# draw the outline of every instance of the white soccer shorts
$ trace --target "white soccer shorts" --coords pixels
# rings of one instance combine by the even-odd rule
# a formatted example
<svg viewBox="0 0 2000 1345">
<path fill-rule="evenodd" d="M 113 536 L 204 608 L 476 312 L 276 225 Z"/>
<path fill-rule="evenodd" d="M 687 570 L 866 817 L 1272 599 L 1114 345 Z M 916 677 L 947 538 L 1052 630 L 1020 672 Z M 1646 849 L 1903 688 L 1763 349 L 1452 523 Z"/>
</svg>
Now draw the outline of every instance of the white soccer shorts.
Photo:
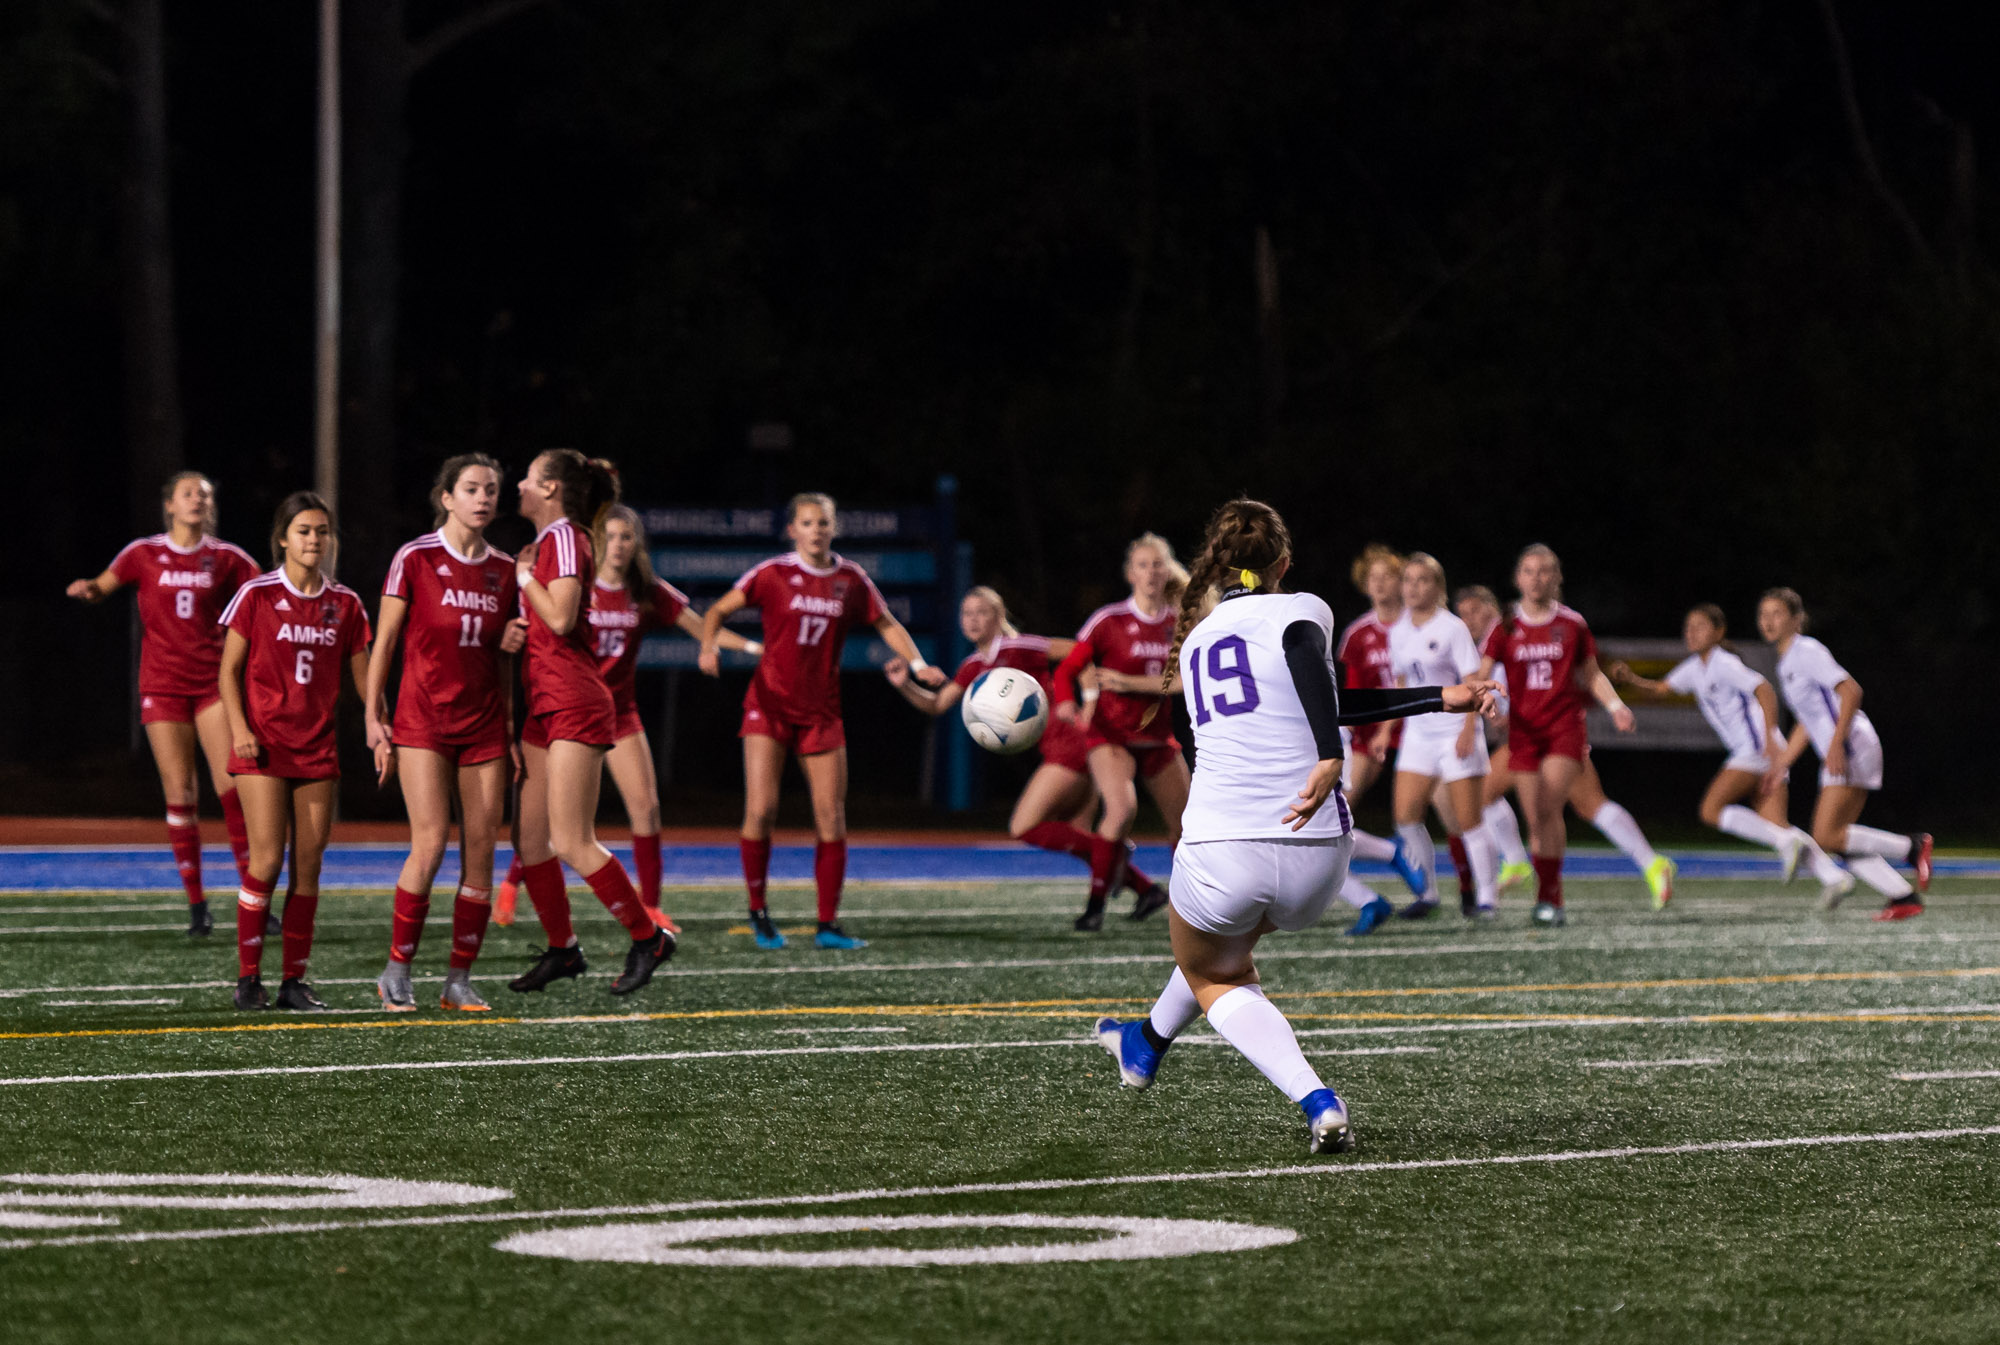
<svg viewBox="0 0 2000 1345">
<path fill-rule="evenodd" d="M 1334 838 L 1298 839 L 1261 838 L 1182 843 L 1176 850 L 1169 885 L 1171 903 L 1180 917 L 1195 928 L 1212 934 L 1245 934 L 1255 930 L 1266 917 L 1280 930 L 1298 931 L 1316 924 L 1344 882 L 1352 849 L 1351 835 Z"/>
<path fill-rule="evenodd" d="M 1475 729 L 1473 752 L 1462 759 L 1457 754 L 1458 733 L 1431 735 L 1406 732 L 1395 765 L 1396 772 L 1419 775 L 1449 782 L 1482 776 L 1488 773 L 1490 765 L 1489 749 L 1482 733 Z"/>
<path fill-rule="evenodd" d="M 1871 791 L 1880 790 L 1884 776 L 1884 753 L 1879 737 L 1872 733 L 1863 734 L 1849 730 L 1847 770 L 1842 775 L 1833 775 L 1822 766 L 1819 778 L 1820 786 L 1849 786 Z"/>
</svg>

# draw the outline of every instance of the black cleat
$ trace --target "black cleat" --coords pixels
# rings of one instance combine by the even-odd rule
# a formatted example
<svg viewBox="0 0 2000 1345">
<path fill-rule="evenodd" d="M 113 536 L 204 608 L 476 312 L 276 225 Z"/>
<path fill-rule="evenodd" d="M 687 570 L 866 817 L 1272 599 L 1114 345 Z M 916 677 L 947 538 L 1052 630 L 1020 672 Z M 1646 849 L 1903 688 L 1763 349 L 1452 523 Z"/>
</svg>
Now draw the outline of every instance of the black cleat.
<svg viewBox="0 0 2000 1345">
<path fill-rule="evenodd" d="M 1461 886 L 1459 894 L 1460 913 L 1463 918 L 1470 919 L 1474 918 L 1477 912 L 1476 889 L 1466 886 Z"/>
<path fill-rule="evenodd" d="M 1168 904 L 1169 898 L 1165 885 L 1156 882 L 1146 890 L 1138 895 L 1133 909 L 1127 918 L 1133 921 L 1142 921 Z"/>
<path fill-rule="evenodd" d="M 581 976 L 588 968 L 579 946 L 545 949 L 536 962 L 526 973 L 508 982 L 508 988 L 517 993 L 541 992 L 554 980 Z"/>
<path fill-rule="evenodd" d="M 1075 920 L 1074 927 L 1078 932 L 1099 932 L 1103 927 L 1105 903 L 1101 898 L 1089 902 L 1084 913 Z"/>
<path fill-rule="evenodd" d="M 651 938 L 632 941 L 622 974 L 612 980 L 609 991 L 616 996 L 633 993 L 647 984 L 658 967 L 672 958 L 677 946 L 675 935 L 660 927 Z"/>
<path fill-rule="evenodd" d="M 268 911 L 264 923 L 264 932 L 267 937 L 282 935 L 282 922 L 279 913 L 274 911 Z"/>
<path fill-rule="evenodd" d="M 191 938 L 206 938 L 211 934 L 214 926 L 214 920 L 206 900 L 190 903 L 189 910 L 189 924 L 186 935 Z"/>
<path fill-rule="evenodd" d="M 240 1010 L 262 1010 L 270 1008 L 270 999 L 258 975 L 239 977 L 234 993 L 234 1006 Z"/>
<path fill-rule="evenodd" d="M 1415 900 L 1400 909 L 1396 913 L 1398 919 L 1407 920 L 1420 920 L 1429 917 L 1438 907 L 1440 903 L 1435 898 L 1423 897 Z"/>
<path fill-rule="evenodd" d="M 317 997 L 312 988 L 303 978 L 287 978 L 282 981 L 275 1003 L 278 1008 L 312 1012 L 327 1012 L 327 1005 Z"/>
</svg>

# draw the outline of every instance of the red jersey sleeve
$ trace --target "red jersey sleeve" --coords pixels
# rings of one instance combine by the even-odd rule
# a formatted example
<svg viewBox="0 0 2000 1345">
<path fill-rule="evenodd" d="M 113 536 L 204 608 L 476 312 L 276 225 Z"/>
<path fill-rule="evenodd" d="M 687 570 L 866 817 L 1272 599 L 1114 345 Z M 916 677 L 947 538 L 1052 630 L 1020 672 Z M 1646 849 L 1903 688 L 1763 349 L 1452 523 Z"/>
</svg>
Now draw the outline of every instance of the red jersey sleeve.
<svg viewBox="0 0 2000 1345">
<path fill-rule="evenodd" d="M 889 612 L 884 598 L 871 578 L 862 570 L 861 577 L 865 592 L 865 610 L 862 623 L 872 626 Z"/>
<path fill-rule="evenodd" d="M 1096 649 L 1087 635 L 1078 638 L 1072 650 L 1056 668 L 1051 678 L 1051 695 L 1057 704 L 1075 703 L 1077 699 L 1076 679 L 1096 658 Z"/>
<path fill-rule="evenodd" d="M 682 612 L 691 607 L 688 598 L 669 583 L 655 579 L 647 608 L 645 625 L 652 628 L 669 629 L 674 627 Z"/>
<path fill-rule="evenodd" d="M 137 582 L 143 575 L 143 550 L 146 539 L 139 539 L 127 544 L 114 558 L 107 568 L 123 585 Z"/>
<path fill-rule="evenodd" d="M 365 605 L 356 594 L 348 593 L 354 615 L 352 620 L 341 624 L 344 641 L 341 653 L 343 658 L 367 651 L 372 639 L 372 630 Z"/>
<path fill-rule="evenodd" d="M 1505 629 L 1508 622 L 1504 619 L 1496 621 L 1481 644 L 1480 651 L 1483 657 L 1492 659 L 1499 665 L 1505 665 Z"/>
<path fill-rule="evenodd" d="M 1581 618 L 1576 618 L 1578 632 L 1576 661 L 1579 670 L 1596 670 L 1599 654 L 1594 635 L 1588 626 Z"/>
<path fill-rule="evenodd" d="M 738 579 L 732 587 L 744 594 L 747 606 L 761 609 L 765 603 L 765 583 L 771 569 L 767 562 L 753 568 Z"/>
<path fill-rule="evenodd" d="M 255 625 L 255 603 L 245 600 L 250 596 L 240 590 L 238 596 L 231 601 L 222 618 L 221 624 L 243 637 L 246 641 L 252 639 Z"/>
<path fill-rule="evenodd" d="M 407 602 L 411 596 L 406 563 L 416 544 L 404 545 L 396 554 L 384 580 L 383 596 L 396 598 Z"/>
</svg>

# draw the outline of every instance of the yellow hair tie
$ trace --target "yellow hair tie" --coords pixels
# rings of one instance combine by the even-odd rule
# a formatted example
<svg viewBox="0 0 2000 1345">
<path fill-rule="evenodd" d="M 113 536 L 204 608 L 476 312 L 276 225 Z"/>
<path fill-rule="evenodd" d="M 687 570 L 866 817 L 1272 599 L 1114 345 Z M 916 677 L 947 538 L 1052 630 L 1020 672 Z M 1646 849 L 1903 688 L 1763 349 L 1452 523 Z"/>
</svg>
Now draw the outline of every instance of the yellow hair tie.
<svg viewBox="0 0 2000 1345">
<path fill-rule="evenodd" d="M 1239 576 L 1242 586 L 1249 589 L 1257 589 L 1259 582 L 1259 577 L 1256 572 L 1246 568 L 1239 571 Z"/>
</svg>

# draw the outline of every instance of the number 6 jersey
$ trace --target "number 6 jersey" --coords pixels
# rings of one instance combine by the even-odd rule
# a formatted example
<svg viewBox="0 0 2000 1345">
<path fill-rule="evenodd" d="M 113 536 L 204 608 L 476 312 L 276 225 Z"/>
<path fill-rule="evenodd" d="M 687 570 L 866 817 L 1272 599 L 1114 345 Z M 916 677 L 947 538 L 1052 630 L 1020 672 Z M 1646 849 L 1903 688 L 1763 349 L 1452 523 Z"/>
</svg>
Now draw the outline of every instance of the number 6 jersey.
<svg viewBox="0 0 2000 1345">
<path fill-rule="evenodd" d="M 1327 604 L 1312 594 L 1250 594 L 1223 600 L 1187 634 L 1178 657 L 1183 693 L 1193 729 L 1196 757 L 1189 798 L 1182 817 L 1183 842 L 1271 838 L 1326 840 L 1346 835 L 1352 825 L 1346 802 L 1337 789 L 1300 831 L 1293 832 L 1283 821 L 1320 757 L 1286 657 L 1282 641 L 1287 627 L 1302 620 L 1322 628 L 1325 649 L 1334 647 L 1334 618 Z"/>
<path fill-rule="evenodd" d="M 367 649 L 371 632 L 364 606 L 353 590 L 326 580 L 317 592 L 308 595 L 292 585 L 281 566 L 241 586 L 225 611 L 220 624 L 243 637 L 248 647 L 243 674 L 244 708 L 249 727 L 269 761 L 285 762 L 283 773 L 309 779 L 339 774 L 333 721 L 345 665 L 353 654 Z"/>
<path fill-rule="evenodd" d="M 394 557 L 384 584 L 384 597 L 401 599 L 407 604 L 393 732 L 400 743 L 470 743 L 497 732 L 503 737 L 511 726 L 503 725 L 499 640 L 517 605 L 514 557 L 490 547 L 476 559 L 460 554 L 436 531 L 406 544 Z"/>
</svg>

